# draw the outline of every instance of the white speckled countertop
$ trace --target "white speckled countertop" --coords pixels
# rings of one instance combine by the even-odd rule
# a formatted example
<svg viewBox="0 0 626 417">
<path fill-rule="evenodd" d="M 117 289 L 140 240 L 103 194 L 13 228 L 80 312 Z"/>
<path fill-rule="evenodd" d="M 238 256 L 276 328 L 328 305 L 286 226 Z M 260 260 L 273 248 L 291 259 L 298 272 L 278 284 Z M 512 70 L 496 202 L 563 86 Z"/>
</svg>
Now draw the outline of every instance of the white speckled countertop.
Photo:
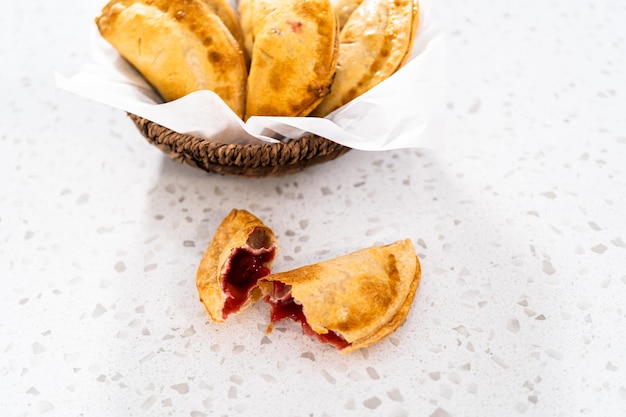
<svg viewBox="0 0 626 417">
<path fill-rule="evenodd" d="M 460 417 L 465 416 L 625 416 L 626 412 L 626 7 L 623 1 L 449 1 L 436 7 L 447 28 L 449 75 L 446 140 L 439 148 L 382 152 L 352 151 L 339 159 L 283 178 L 249 179 L 217 176 L 173 162 L 144 140 L 124 113 L 56 89 L 53 71 L 70 75 L 86 60 L 92 20 L 101 4 L 94 1 L 8 2 L 0 15 L 0 147 L 0 413 L 4 416 L 388 416 Z M 297 325 L 283 324 L 266 336 L 267 309 L 260 304 L 222 325 L 210 324 L 197 297 L 194 280 L 196 266 L 219 221 L 234 207 L 252 210 L 276 231 L 283 250 L 274 268 L 285 269 L 335 256 L 366 246 L 411 238 L 422 262 L 423 278 L 405 325 L 383 342 L 347 356 L 304 337 Z"/>
</svg>

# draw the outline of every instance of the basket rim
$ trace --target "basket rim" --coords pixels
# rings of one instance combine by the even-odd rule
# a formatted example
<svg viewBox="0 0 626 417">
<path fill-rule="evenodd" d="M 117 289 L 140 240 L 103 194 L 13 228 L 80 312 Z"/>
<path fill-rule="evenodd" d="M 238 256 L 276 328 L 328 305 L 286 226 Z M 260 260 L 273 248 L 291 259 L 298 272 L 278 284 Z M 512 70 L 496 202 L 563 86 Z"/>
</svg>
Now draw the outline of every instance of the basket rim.
<svg viewBox="0 0 626 417">
<path fill-rule="evenodd" d="M 177 161 L 203 169 L 209 172 L 253 176 L 277 175 L 298 171 L 307 166 L 328 161 L 348 152 L 351 148 L 314 134 L 307 134 L 301 137 L 282 142 L 277 142 L 237 144 L 218 142 L 184 133 L 179 133 L 132 113 L 127 113 L 147 141 L 157 147 Z"/>
</svg>

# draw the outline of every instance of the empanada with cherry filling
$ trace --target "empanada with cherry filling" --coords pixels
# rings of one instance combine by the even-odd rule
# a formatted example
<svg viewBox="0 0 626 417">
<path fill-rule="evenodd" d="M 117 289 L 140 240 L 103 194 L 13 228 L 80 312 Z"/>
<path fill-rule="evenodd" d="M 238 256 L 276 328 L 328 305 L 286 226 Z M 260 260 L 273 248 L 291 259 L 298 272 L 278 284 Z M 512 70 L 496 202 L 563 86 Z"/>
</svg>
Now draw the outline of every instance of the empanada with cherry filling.
<svg viewBox="0 0 626 417">
<path fill-rule="evenodd" d="M 96 22 L 101 34 L 127 61 L 131 63 L 160 94 L 165 101 L 175 100 L 197 90 L 212 90 L 240 117 L 244 117 L 247 68 L 242 49 L 225 24 L 204 0 L 112 0 L 103 9 Z"/>
<path fill-rule="evenodd" d="M 264 300 L 271 305 L 271 323 L 284 318 L 300 321 L 305 334 L 317 337 L 320 341 L 331 344 L 344 353 L 368 346 L 381 340 L 396 330 L 404 321 L 414 298 L 421 275 L 420 264 L 411 241 L 407 239 L 387 245 L 367 248 L 333 259 L 295 269 L 291 271 L 271 274 L 261 279 L 259 283 L 265 295 Z"/>
<path fill-rule="evenodd" d="M 338 53 L 338 29 L 337 18 L 328 0 L 286 0 L 280 1 L 252 0 L 253 12 L 260 14 L 252 17 L 254 22 L 250 23 L 253 39 L 251 64 L 248 77 L 245 119 L 255 115 L 270 116 L 307 116 L 329 92 L 329 88 L 334 76 Z"/>
<path fill-rule="evenodd" d="M 237 313 L 261 297 L 261 292 L 257 284 L 258 279 L 270 273 L 270 269 L 278 251 L 278 245 L 273 231 L 254 215 L 244 210 L 233 209 L 229 214 L 220 224 L 211 242 L 204 253 L 196 274 L 196 283 L 200 298 L 210 318 L 216 322 L 222 322 L 229 316 Z"/>
<path fill-rule="evenodd" d="M 341 30 L 338 62 L 335 77 L 331 87 L 331 91 L 311 114 L 315 116 L 323 117 L 372 88 L 390 76 L 401 67 L 410 55 L 419 23 L 419 8 L 417 0 L 363 0 L 353 12 Z"/>
</svg>

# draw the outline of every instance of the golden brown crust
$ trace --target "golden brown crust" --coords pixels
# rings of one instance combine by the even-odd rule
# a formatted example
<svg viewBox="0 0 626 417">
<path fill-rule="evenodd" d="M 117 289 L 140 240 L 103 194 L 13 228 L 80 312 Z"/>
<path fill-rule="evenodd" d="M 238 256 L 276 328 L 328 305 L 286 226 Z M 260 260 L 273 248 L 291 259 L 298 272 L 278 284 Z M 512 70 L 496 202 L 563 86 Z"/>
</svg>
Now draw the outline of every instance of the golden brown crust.
<svg viewBox="0 0 626 417">
<path fill-rule="evenodd" d="M 337 18 L 328 0 L 295 0 L 283 1 L 251 0 L 250 6 L 255 14 L 252 18 L 253 22 L 243 23 L 253 41 L 251 66 L 248 78 L 248 88 L 245 119 L 255 115 L 284 116 L 306 116 L 328 94 L 337 62 L 338 50 L 338 31 Z"/>
<path fill-rule="evenodd" d="M 236 11 L 227 0 L 203 0 L 222 21 L 236 40 L 242 50 L 244 50 L 244 39 L 239 17 Z"/>
<path fill-rule="evenodd" d="M 262 279 L 263 283 L 276 281 L 291 286 L 291 294 L 296 302 L 301 305 L 307 321 L 312 330 L 320 334 L 324 334 L 333 331 L 351 344 L 341 351 L 345 353 L 368 346 L 388 336 L 402 324 L 409 310 L 421 276 L 419 264 L 411 241 L 407 239 L 389 245 L 368 248 L 343 256 L 286 272 L 272 274 Z"/>
<path fill-rule="evenodd" d="M 340 29 L 343 27 L 351 15 L 354 11 L 360 4 L 364 0 L 331 0 L 332 5 L 334 10 L 338 17 Z"/>
<path fill-rule="evenodd" d="M 343 353 L 348 353 L 361 348 L 369 346 L 385 338 L 395 331 L 404 321 L 409 311 L 416 293 L 421 277 L 421 267 L 418 259 L 416 256 L 416 267 L 414 276 L 409 289 L 407 297 L 400 308 L 390 321 L 386 323 L 375 332 L 370 335 L 355 341 L 345 348 L 340 351 Z"/>
<path fill-rule="evenodd" d="M 214 91 L 241 118 L 245 107 L 245 95 L 247 71 L 243 53 L 235 38 L 214 11 L 202 0 L 112 0 L 103 9 L 96 22 L 102 36 L 151 83 L 166 101 L 174 100 L 192 92 L 205 89 Z"/>
<path fill-rule="evenodd" d="M 242 30 L 243 40 L 244 49 L 247 56 L 251 57 L 252 53 L 253 36 L 252 31 L 253 19 L 254 15 L 253 10 L 253 6 L 254 0 L 238 0 L 238 8 L 240 25 Z"/>
<path fill-rule="evenodd" d="M 339 57 L 335 77 L 329 94 L 311 114 L 322 118 L 344 104 L 359 96 L 392 75 L 406 60 L 410 54 L 419 22 L 418 0 L 363 0 L 351 15 L 340 33 Z"/>
<path fill-rule="evenodd" d="M 281 6 L 281 1 L 271 0 L 239 0 L 238 3 L 239 17 L 244 39 L 244 48 L 248 56 L 252 57 L 254 39 L 257 31 L 264 17 Z"/>
<path fill-rule="evenodd" d="M 226 270 L 232 257 L 238 249 L 242 248 L 254 251 L 274 251 L 273 258 L 278 250 L 278 246 L 273 231 L 254 215 L 244 210 L 233 209 L 222 221 L 201 260 L 196 275 L 196 283 L 200 298 L 210 318 L 216 322 L 223 322 L 225 318 L 223 312 L 227 297 L 224 288 Z M 254 289 L 247 301 L 241 306 L 242 310 L 260 297 L 260 289 Z M 271 261 L 264 266 L 271 268 Z"/>
</svg>

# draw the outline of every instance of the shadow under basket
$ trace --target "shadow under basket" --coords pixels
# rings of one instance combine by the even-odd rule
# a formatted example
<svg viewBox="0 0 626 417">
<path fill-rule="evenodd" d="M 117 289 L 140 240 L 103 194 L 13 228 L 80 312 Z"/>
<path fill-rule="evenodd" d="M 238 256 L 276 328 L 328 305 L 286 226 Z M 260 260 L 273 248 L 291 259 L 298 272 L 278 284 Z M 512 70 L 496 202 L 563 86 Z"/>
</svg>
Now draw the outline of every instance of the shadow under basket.
<svg viewBox="0 0 626 417">
<path fill-rule="evenodd" d="M 149 143 L 153 144 L 176 161 L 202 169 L 208 172 L 226 175 L 232 175 L 254 177 L 277 176 L 297 172 L 308 166 L 332 160 L 348 152 L 351 148 L 341 145 L 329 140 L 312 134 L 285 142 L 260 144 L 247 144 L 243 145 L 218 143 L 186 134 L 177 133 L 158 124 L 130 113 L 129 116 Z"/>
</svg>

